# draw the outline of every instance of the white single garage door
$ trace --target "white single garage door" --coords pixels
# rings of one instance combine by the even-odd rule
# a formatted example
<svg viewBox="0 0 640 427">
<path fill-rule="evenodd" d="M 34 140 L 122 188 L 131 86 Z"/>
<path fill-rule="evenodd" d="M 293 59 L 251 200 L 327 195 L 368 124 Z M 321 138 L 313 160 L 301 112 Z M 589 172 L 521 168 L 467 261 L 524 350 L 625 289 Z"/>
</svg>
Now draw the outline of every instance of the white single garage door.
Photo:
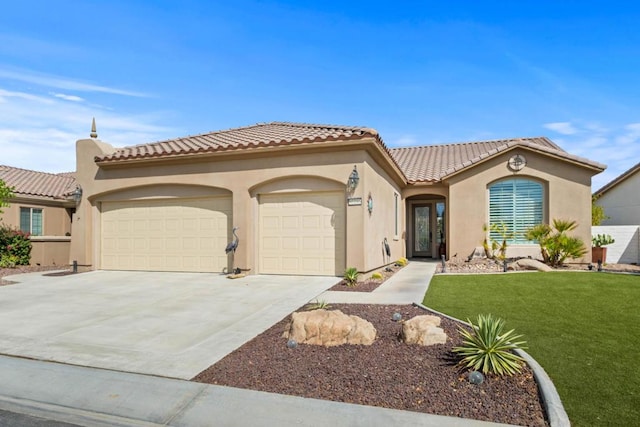
<svg viewBox="0 0 640 427">
<path fill-rule="evenodd" d="M 345 267 L 345 203 L 344 194 L 340 192 L 295 193 L 260 195 L 259 236 L 259 272 L 265 274 L 328 275 L 342 275 Z"/>
<path fill-rule="evenodd" d="M 227 267 L 228 258 L 224 250 L 230 238 L 230 222 L 232 205 L 230 197 L 215 197 L 211 198 L 142 200 L 138 201 L 102 202 L 102 243 L 101 247 L 102 269 L 111 270 L 179 271 L 192 272 L 220 272 Z"/>
</svg>

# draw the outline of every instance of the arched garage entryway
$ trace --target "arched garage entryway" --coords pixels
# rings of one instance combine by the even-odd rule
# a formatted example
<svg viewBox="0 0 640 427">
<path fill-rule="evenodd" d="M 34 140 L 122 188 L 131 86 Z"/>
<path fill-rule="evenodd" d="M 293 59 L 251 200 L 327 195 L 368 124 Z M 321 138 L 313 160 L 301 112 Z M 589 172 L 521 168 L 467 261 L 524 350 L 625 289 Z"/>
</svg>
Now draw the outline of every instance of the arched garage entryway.
<svg viewBox="0 0 640 427">
<path fill-rule="evenodd" d="M 186 186 L 149 186 L 132 189 L 102 197 L 99 206 L 101 214 L 100 227 L 100 250 L 101 268 L 107 270 L 179 271 L 192 272 L 221 272 L 229 268 L 229 259 L 224 250 L 231 236 L 232 200 L 230 193 L 223 190 Z"/>
</svg>

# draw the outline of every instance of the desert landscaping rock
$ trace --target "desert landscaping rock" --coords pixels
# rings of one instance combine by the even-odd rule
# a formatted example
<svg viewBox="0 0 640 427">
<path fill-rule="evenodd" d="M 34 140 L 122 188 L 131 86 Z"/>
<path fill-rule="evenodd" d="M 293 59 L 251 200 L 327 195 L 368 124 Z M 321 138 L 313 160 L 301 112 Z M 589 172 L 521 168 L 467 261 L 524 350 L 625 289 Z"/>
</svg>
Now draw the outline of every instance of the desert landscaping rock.
<svg viewBox="0 0 640 427">
<path fill-rule="evenodd" d="M 412 318 L 402 323 L 402 339 L 407 344 L 416 344 L 424 346 L 429 346 L 439 344 L 444 344 L 447 340 L 447 336 L 443 329 L 439 327 L 441 322 L 441 317 L 430 315 L 421 315 Z"/>
<path fill-rule="evenodd" d="M 292 313 L 291 322 L 283 337 L 298 343 L 324 346 L 329 347 L 347 344 L 360 345 L 371 345 L 376 339 L 376 330 L 371 323 L 357 316 L 345 314 L 338 310 L 330 310 L 320 309 L 312 311 Z"/>
<path fill-rule="evenodd" d="M 551 267 L 537 260 L 533 259 L 524 258 L 515 261 L 509 265 L 509 270 L 535 270 L 545 272 L 554 271 Z"/>
</svg>

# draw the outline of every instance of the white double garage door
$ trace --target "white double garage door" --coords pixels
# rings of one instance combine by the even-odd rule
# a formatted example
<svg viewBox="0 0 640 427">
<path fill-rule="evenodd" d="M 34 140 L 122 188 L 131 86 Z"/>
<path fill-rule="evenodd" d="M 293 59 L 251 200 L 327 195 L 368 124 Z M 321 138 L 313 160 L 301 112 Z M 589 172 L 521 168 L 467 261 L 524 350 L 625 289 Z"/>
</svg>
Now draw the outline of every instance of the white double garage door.
<svg viewBox="0 0 640 427">
<path fill-rule="evenodd" d="M 221 272 L 231 267 L 231 260 L 224 249 L 232 237 L 232 197 L 208 197 L 204 198 L 181 198 L 102 202 L 101 229 L 101 268 L 108 270 L 176 271 L 195 272 Z M 345 201 L 341 192 L 307 192 L 259 195 L 257 243 L 257 267 L 260 274 L 339 275 L 345 269 Z M 246 230 L 241 229 L 238 233 L 241 239 L 240 245 L 247 244 Z"/>
</svg>

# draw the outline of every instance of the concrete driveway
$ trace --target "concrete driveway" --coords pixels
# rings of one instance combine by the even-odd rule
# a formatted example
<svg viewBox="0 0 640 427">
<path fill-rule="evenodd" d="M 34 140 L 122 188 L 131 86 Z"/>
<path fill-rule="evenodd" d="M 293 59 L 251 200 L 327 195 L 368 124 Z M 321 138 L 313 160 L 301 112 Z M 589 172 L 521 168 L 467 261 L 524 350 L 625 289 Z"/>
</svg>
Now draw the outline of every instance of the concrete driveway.
<svg viewBox="0 0 640 427">
<path fill-rule="evenodd" d="M 58 362 L 184 379 L 189 379 L 335 284 L 340 279 L 332 277 L 254 276 L 232 280 L 216 274 L 94 271 L 70 276 L 48 277 L 35 273 L 4 278 L 19 283 L 0 287 L 0 354 L 11 355 Z"/>
</svg>

